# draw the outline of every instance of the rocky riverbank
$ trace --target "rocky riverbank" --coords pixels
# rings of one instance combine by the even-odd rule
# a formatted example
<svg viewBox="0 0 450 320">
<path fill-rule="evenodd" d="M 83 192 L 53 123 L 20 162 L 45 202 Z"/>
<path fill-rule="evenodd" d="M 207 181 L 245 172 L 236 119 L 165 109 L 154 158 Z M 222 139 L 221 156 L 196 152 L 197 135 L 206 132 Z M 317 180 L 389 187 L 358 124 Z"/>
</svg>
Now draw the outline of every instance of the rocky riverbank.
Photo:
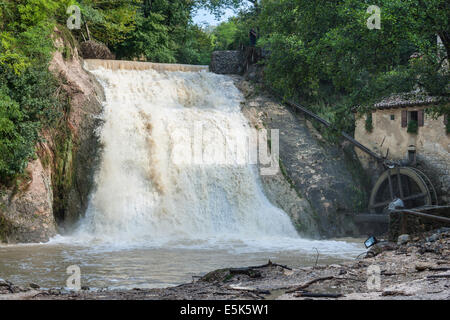
<svg viewBox="0 0 450 320">
<path fill-rule="evenodd" d="M 105 290 L 91 290 L 85 286 L 80 292 L 72 292 L 61 289 L 41 290 L 35 283 L 25 287 L 16 286 L 5 280 L 0 280 L 0 300 L 14 299 L 51 300 L 120 300 L 125 299 L 148 300 L 174 300 L 183 299 L 204 300 L 208 299 L 219 300 L 245 299 L 256 300 L 293 300 L 316 299 L 359 300 L 433 299 L 446 300 L 450 299 L 450 229 L 444 228 L 412 238 L 401 237 L 398 244 L 381 241 L 362 256 L 353 261 L 341 264 L 323 265 L 296 269 L 270 262 L 267 265 L 241 268 L 227 268 L 213 271 L 198 279 L 193 279 L 192 283 L 183 284 L 175 287 L 160 289 Z"/>
<path fill-rule="evenodd" d="M 103 89 L 93 76 L 84 70 L 82 60 L 72 37 L 67 31 L 55 29 L 53 39 L 56 50 L 50 63 L 49 69 L 58 80 L 60 85 L 54 96 L 64 96 L 68 99 L 66 109 L 56 124 L 42 131 L 40 140 L 36 147 L 36 158 L 30 161 L 24 175 L 11 187 L 0 186 L 0 243 L 26 243 L 45 242 L 58 233 L 66 231 L 84 214 L 88 203 L 88 196 L 93 186 L 93 175 L 99 159 L 100 142 L 95 130 L 101 125 L 102 102 L 104 98 Z"/>
</svg>

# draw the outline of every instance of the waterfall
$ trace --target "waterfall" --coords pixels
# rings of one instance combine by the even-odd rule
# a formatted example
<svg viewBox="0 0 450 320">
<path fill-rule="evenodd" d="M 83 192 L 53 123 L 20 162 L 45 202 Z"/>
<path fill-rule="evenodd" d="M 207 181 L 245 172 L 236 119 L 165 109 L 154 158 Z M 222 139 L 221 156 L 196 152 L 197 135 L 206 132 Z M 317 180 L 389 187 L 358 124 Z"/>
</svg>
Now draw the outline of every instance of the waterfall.
<svg viewBox="0 0 450 320">
<path fill-rule="evenodd" d="M 240 141 L 246 138 L 250 126 L 239 108 L 243 98 L 230 77 L 207 72 L 204 68 L 190 69 L 186 66 L 166 68 L 134 63 L 109 65 L 113 62 L 95 63 L 88 60 L 87 67 L 103 85 L 106 97 L 103 116 L 104 123 L 99 133 L 103 147 L 101 164 L 96 177 L 96 187 L 91 195 L 89 207 L 77 231 L 102 240 L 121 241 L 138 241 L 161 239 L 190 239 L 222 237 L 239 239 L 277 236 L 297 238 L 297 234 L 287 214 L 270 203 L 263 193 L 256 166 L 248 163 L 230 163 L 223 160 L 223 155 L 216 153 L 218 147 L 225 146 L 224 141 Z M 200 146 L 195 145 L 193 135 L 199 131 L 203 133 Z M 192 151 L 196 149 L 203 157 L 199 163 Z M 232 153 L 237 151 L 225 150 Z"/>
</svg>

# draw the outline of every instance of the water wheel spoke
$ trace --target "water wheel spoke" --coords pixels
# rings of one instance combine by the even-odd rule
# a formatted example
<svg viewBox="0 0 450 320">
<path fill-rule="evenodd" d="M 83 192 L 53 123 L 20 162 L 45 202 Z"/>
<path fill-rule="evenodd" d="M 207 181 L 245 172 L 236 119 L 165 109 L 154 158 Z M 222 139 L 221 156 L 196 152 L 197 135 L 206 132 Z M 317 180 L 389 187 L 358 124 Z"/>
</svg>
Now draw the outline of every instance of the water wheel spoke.
<svg viewBox="0 0 450 320">
<path fill-rule="evenodd" d="M 421 194 L 417 194 L 402 198 L 399 198 L 404 202 L 418 199 L 423 198 L 424 198 L 428 195 L 425 193 L 419 193 Z M 393 201 L 384 201 L 386 202 L 377 203 L 372 205 L 371 208 L 377 208 L 384 207 L 390 204 Z"/>
<path fill-rule="evenodd" d="M 400 170 L 400 168 L 397 168 L 397 179 L 400 196 L 401 200 L 402 199 L 404 198 L 404 194 L 403 190 L 402 181 Z"/>
<path fill-rule="evenodd" d="M 392 200 L 394 200 L 395 196 L 393 191 L 393 187 L 391 174 L 391 170 L 389 168 L 388 173 L 389 188 L 391 199 Z"/>
<path fill-rule="evenodd" d="M 417 194 L 406 197 L 403 199 L 401 200 L 405 201 L 409 201 L 418 199 L 423 198 L 424 198 L 428 195 L 425 193 L 419 193 L 421 194 Z"/>
</svg>

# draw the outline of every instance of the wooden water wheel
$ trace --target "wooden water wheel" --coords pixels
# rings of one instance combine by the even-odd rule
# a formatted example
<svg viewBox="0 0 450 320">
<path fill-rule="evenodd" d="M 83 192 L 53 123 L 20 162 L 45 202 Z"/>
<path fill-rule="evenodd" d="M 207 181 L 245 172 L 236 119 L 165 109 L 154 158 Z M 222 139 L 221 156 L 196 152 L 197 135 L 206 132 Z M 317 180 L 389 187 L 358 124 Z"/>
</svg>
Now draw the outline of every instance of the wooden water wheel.
<svg viewBox="0 0 450 320">
<path fill-rule="evenodd" d="M 384 213 L 386 208 L 394 199 L 399 198 L 404 202 L 405 208 L 414 208 L 429 205 L 437 205 L 437 195 L 434 187 L 429 178 L 422 172 L 414 168 L 408 167 L 396 167 L 385 171 L 377 181 L 373 189 L 370 197 L 369 206 L 371 213 Z"/>
</svg>

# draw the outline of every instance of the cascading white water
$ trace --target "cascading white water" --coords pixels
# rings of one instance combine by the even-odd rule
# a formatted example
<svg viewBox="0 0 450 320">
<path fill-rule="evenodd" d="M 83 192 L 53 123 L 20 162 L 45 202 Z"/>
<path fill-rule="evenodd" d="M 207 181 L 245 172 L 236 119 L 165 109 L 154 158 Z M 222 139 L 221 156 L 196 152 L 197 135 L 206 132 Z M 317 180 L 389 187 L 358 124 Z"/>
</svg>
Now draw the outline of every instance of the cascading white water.
<svg viewBox="0 0 450 320">
<path fill-rule="evenodd" d="M 104 124 L 101 130 L 101 139 L 104 146 L 100 168 L 96 178 L 97 187 L 91 196 L 89 208 L 77 231 L 107 241 L 138 241 L 160 239 L 194 239 L 221 236 L 234 238 L 276 236 L 296 238 L 297 234 L 287 214 L 270 203 L 262 192 L 256 167 L 248 164 L 239 165 L 214 161 L 198 163 L 190 160 L 192 145 L 191 133 L 200 127 L 204 132 L 202 140 L 202 154 L 216 155 L 215 160 L 220 160 L 215 153 L 216 147 L 222 144 L 212 132 L 217 128 L 226 140 L 240 140 L 248 134 L 249 125 L 240 110 L 241 94 L 234 85 L 231 78 L 206 72 L 158 72 L 154 70 L 115 70 L 99 68 L 92 71 L 104 86 L 106 97 L 104 108 Z"/>
<path fill-rule="evenodd" d="M 0 275 L 24 285 L 33 282 L 45 287 L 65 285 L 67 279 L 66 266 L 77 265 L 81 268 L 83 284 L 93 288 L 147 288 L 171 286 L 191 281 L 193 275 L 201 275 L 219 268 L 263 264 L 269 260 L 295 267 L 324 263 L 334 263 L 356 257 L 364 248 L 354 242 L 310 240 L 299 238 L 286 213 L 271 205 L 262 192 L 256 167 L 241 161 L 231 162 L 221 150 L 236 155 L 239 150 L 223 142 L 242 141 L 248 133 L 248 123 L 240 111 L 241 95 L 229 77 L 216 75 L 202 71 L 202 67 L 163 65 L 118 61 L 92 61 L 87 66 L 105 86 L 106 99 L 100 136 L 104 145 L 101 164 L 96 177 L 97 187 L 91 195 L 88 211 L 73 235 L 56 236 L 48 243 L 41 245 L 0 247 Z M 200 128 L 203 132 L 200 143 L 193 137 Z"/>
</svg>

